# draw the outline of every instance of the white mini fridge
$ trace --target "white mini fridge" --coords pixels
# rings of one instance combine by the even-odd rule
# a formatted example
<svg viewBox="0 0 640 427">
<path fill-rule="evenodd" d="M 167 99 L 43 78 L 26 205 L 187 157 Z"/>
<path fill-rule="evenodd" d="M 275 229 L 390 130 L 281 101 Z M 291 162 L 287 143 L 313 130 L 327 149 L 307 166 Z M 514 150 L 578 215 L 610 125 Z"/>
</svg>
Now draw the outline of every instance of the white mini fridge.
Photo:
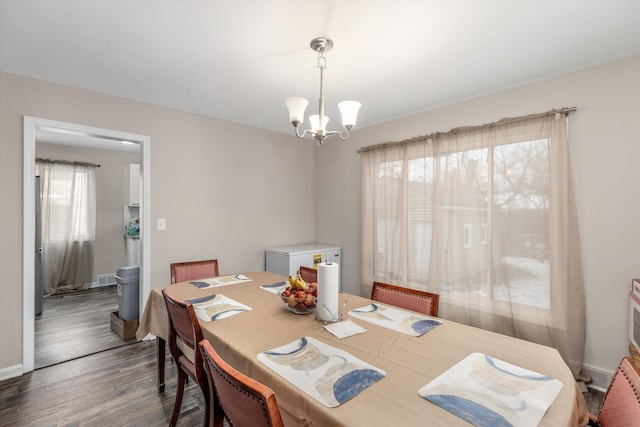
<svg viewBox="0 0 640 427">
<path fill-rule="evenodd" d="M 328 261 L 338 263 L 341 277 L 341 266 L 342 260 L 340 247 L 326 244 L 306 244 L 302 245 L 289 246 L 266 249 L 266 270 L 284 276 L 295 275 L 300 266 L 313 267 L 317 264 Z"/>
</svg>

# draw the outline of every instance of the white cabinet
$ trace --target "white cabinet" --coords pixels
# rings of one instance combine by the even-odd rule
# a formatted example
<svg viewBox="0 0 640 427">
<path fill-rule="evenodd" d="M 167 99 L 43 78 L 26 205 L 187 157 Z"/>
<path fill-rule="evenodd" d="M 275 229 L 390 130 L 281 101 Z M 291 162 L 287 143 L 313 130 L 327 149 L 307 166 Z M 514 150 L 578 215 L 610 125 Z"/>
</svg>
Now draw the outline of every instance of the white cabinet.
<svg viewBox="0 0 640 427">
<path fill-rule="evenodd" d="M 266 270 L 284 276 L 295 275 L 300 266 L 313 267 L 317 264 L 322 262 L 329 261 L 340 264 L 341 262 L 341 249 L 339 246 L 320 244 L 307 244 L 301 245 L 272 248 L 266 249 Z"/>
<path fill-rule="evenodd" d="M 140 205 L 140 198 L 141 190 L 140 192 L 141 183 L 140 168 L 140 164 L 131 163 L 129 164 L 128 183 L 128 189 L 129 205 Z"/>
</svg>

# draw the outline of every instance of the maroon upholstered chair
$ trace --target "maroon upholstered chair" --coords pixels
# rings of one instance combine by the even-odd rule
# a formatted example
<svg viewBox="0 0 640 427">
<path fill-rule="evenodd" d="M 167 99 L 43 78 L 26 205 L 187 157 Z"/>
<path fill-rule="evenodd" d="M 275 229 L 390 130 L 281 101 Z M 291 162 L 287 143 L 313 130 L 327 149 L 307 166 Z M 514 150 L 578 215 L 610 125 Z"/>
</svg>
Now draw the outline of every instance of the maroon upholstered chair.
<svg viewBox="0 0 640 427">
<path fill-rule="evenodd" d="M 299 271 L 302 278 L 305 282 L 310 283 L 314 282 L 317 283 L 317 269 L 312 268 L 303 266 L 300 266 Z"/>
<path fill-rule="evenodd" d="M 197 344 L 202 340 L 202 332 L 192 304 L 176 300 L 169 295 L 165 288 L 162 292 L 167 309 L 169 320 L 169 346 L 172 357 L 176 362 L 178 375 L 176 397 L 170 425 L 175 427 L 179 415 L 187 376 L 192 377 L 200 387 L 207 403 L 209 401 L 210 391 L 206 373 L 204 367 L 200 350 Z M 204 426 L 208 426 L 210 407 L 206 404 Z"/>
<path fill-rule="evenodd" d="M 604 397 L 598 417 L 590 413 L 589 426 L 614 427 L 625 427 L 640 426 L 640 372 L 630 357 L 625 356 L 621 361 Z"/>
<path fill-rule="evenodd" d="M 280 427 L 284 426 L 274 392 L 270 388 L 238 371 L 224 361 L 213 348 L 208 340 L 202 340 L 199 345 L 204 361 L 210 388 L 215 391 L 220 405 L 231 426 L 274 427 Z M 216 413 L 220 414 L 220 411 L 213 411 L 214 418 Z M 216 426 L 220 420 L 216 419 Z"/>
<path fill-rule="evenodd" d="M 185 281 L 215 277 L 219 275 L 218 264 L 217 258 L 212 260 L 208 260 L 184 262 L 174 263 L 170 264 L 171 278 L 171 284 Z"/>
<path fill-rule="evenodd" d="M 191 280 L 215 277 L 219 275 L 218 264 L 218 259 L 206 260 L 174 263 L 170 264 L 171 284 Z M 165 340 L 159 337 L 156 338 L 158 347 L 157 354 L 158 378 L 158 393 L 163 393 L 165 386 L 164 378 L 165 370 Z"/>
<path fill-rule="evenodd" d="M 374 282 L 372 288 L 371 299 L 377 301 L 399 307 L 433 316 L 438 316 L 439 297 L 438 294 L 387 284 L 379 282 Z"/>
</svg>

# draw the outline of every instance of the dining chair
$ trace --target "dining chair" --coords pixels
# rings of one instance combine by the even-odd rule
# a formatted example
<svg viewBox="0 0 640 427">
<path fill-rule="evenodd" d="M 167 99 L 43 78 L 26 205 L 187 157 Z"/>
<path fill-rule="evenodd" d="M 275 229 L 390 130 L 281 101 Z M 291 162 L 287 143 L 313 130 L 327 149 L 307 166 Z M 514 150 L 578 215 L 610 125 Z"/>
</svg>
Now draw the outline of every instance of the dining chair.
<svg viewBox="0 0 640 427">
<path fill-rule="evenodd" d="M 638 368 L 630 357 L 624 356 L 619 365 L 614 376 L 611 381 L 603 400 L 598 417 L 590 412 L 589 426 L 606 427 L 625 427 L 640 426 L 640 372 Z"/>
<path fill-rule="evenodd" d="M 373 300 L 403 308 L 422 313 L 436 317 L 438 314 L 439 298 L 438 294 L 378 282 L 374 282 L 372 287 L 371 298 Z"/>
<path fill-rule="evenodd" d="M 214 349 L 206 338 L 199 345 L 204 361 L 210 388 L 215 391 L 223 413 L 231 426 L 272 427 L 284 427 L 279 407 L 274 392 L 267 386 L 241 373 L 225 362 Z M 220 426 L 219 415 L 215 422 L 216 427 Z M 214 411 L 214 418 L 216 413 L 221 414 L 220 411 Z"/>
<path fill-rule="evenodd" d="M 170 263 L 171 284 L 191 280 L 215 277 L 219 275 L 218 263 L 218 259 L 182 262 Z M 164 392 L 164 386 L 165 342 L 162 338 L 157 337 L 158 354 L 158 393 Z"/>
<path fill-rule="evenodd" d="M 187 377 L 191 377 L 200 387 L 207 403 L 211 392 L 204 367 L 200 350 L 197 344 L 202 340 L 202 332 L 192 304 L 177 300 L 170 296 L 165 288 L 162 292 L 168 313 L 169 323 L 169 346 L 171 354 L 176 363 L 178 375 L 176 397 L 170 425 L 175 427 L 179 415 Z M 204 426 L 210 425 L 209 414 L 211 407 L 207 404 L 205 410 Z"/>
<path fill-rule="evenodd" d="M 317 283 L 317 269 L 309 267 L 301 266 L 299 268 L 300 275 L 305 282 L 310 283 L 314 282 Z"/>
<path fill-rule="evenodd" d="M 218 261 L 217 259 L 210 260 L 170 263 L 171 281 L 172 284 L 180 282 L 198 279 L 209 278 L 219 276 Z"/>
</svg>

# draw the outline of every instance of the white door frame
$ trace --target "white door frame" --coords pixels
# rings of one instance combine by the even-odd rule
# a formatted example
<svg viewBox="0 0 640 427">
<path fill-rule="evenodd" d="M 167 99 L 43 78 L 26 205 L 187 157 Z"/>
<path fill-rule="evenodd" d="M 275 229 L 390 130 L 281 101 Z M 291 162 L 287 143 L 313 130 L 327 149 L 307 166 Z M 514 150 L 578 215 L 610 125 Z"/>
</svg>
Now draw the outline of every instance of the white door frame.
<svg viewBox="0 0 640 427">
<path fill-rule="evenodd" d="M 27 116 L 23 116 L 23 123 L 24 160 L 23 169 L 24 173 L 23 178 L 23 350 L 22 373 L 33 371 L 35 355 L 35 275 L 34 271 L 35 255 L 35 202 L 34 198 L 36 130 L 43 128 L 51 128 L 78 134 L 114 140 L 134 141 L 140 144 L 142 161 L 141 165 L 142 187 L 140 214 L 141 221 L 140 236 L 142 255 L 142 262 L 140 274 L 140 313 L 143 312 L 150 289 L 150 151 L 150 137 L 141 135 Z"/>
</svg>

